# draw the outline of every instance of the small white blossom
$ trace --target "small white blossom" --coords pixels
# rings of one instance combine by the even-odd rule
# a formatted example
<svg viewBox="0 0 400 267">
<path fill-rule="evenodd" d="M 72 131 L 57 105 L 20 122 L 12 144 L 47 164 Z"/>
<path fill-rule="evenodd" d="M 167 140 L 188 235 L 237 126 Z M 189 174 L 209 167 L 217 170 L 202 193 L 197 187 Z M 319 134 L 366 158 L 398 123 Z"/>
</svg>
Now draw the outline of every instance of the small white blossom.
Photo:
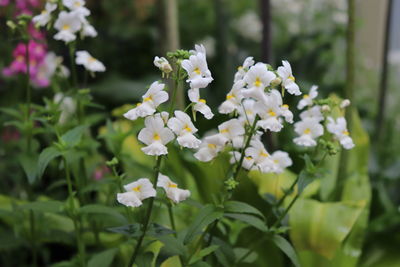
<svg viewBox="0 0 400 267">
<path fill-rule="evenodd" d="M 35 24 L 35 25 L 42 26 L 46 26 L 51 19 L 51 13 L 57 8 L 57 4 L 52 4 L 54 3 L 47 2 L 45 6 L 45 9 L 38 15 L 33 17 L 32 20 Z"/>
<path fill-rule="evenodd" d="M 245 156 L 243 159 L 242 167 L 247 170 L 251 170 L 253 168 L 254 162 L 253 158 L 249 156 Z M 239 162 L 241 155 L 242 154 L 237 151 L 231 151 L 230 154 L 231 155 L 230 162 L 231 164 L 235 164 Z"/>
<path fill-rule="evenodd" d="M 254 61 L 253 57 L 247 57 L 244 61 L 242 65 L 243 66 L 239 66 L 237 71 L 235 74 L 234 79 L 234 83 L 239 82 L 237 81 L 243 80 L 244 77 L 246 73 L 249 69 L 250 67 L 254 65 L 255 61 Z"/>
<path fill-rule="evenodd" d="M 322 113 L 321 112 L 321 106 L 317 105 L 314 106 L 300 113 L 300 117 L 303 121 L 306 118 L 310 118 L 314 119 L 319 122 L 325 119 Z"/>
<path fill-rule="evenodd" d="M 130 120 L 135 120 L 139 117 L 146 117 L 152 115 L 156 112 L 156 108 L 161 104 L 167 101 L 169 97 L 167 92 L 164 91 L 165 85 L 157 81 L 152 83 L 147 91 L 142 97 L 143 101 L 140 103 L 138 103 L 136 107 L 130 110 L 124 114 L 124 117 Z"/>
<path fill-rule="evenodd" d="M 168 121 L 168 127 L 178 136 L 177 139 L 178 143 L 183 147 L 192 148 L 198 148 L 202 142 L 193 135 L 198 131 L 193 124 L 189 116 L 185 113 L 178 110 L 174 112 L 175 116 Z"/>
<path fill-rule="evenodd" d="M 283 104 L 281 107 L 282 116 L 283 116 L 288 123 L 293 123 L 293 114 L 290 110 L 288 105 L 287 104 Z"/>
<path fill-rule="evenodd" d="M 293 162 L 292 161 L 287 152 L 281 151 L 276 151 L 270 156 L 272 167 L 272 172 L 277 173 L 281 173 L 285 170 L 284 169 L 292 165 Z"/>
<path fill-rule="evenodd" d="M 336 122 L 332 117 L 328 117 L 328 119 L 327 130 L 331 133 L 335 135 L 335 136 L 339 141 L 342 146 L 346 149 L 351 149 L 355 146 L 353 141 L 351 137 L 350 138 L 349 133 L 347 129 L 347 123 L 345 118 L 344 117 L 340 117 L 336 119 Z"/>
<path fill-rule="evenodd" d="M 239 109 L 238 110 L 239 115 L 238 119 L 243 125 L 248 124 L 248 125 L 252 125 L 256 117 L 257 113 L 255 109 L 256 101 L 252 99 L 247 99 L 243 100 L 241 105 Z"/>
<path fill-rule="evenodd" d="M 145 122 L 145 127 L 139 132 L 138 139 L 142 142 L 148 146 L 142 148 L 143 152 L 148 155 L 155 156 L 164 155 L 168 153 L 167 147 L 165 145 L 174 139 L 174 134 L 170 129 L 165 126 L 163 119 L 159 116 L 153 116 L 155 117 L 149 116 L 151 117 L 146 117 Z"/>
<path fill-rule="evenodd" d="M 249 161 L 251 158 L 254 162 L 253 164 L 262 172 L 270 172 L 272 168 L 271 162 L 270 155 L 265 148 L 263 144 L 260 140 L 255 139 L 251 141 L 251 145 L 245 150 L 245 154 Z"/>
<path fill-rule="evenodd" d="M 345 99 L 341 102 L 340 107 L 341 109 L 342 107 L 342 109 L 347 107 L 350 106 L 351 103 L 349 99 Z"/>
<path fill-rule="evenodd" d="M 272 80 L 273 80 L 277 77 L 273 72 L 269 71 L 266 64 L 262 63 L 258 63 L 251 67 L 244 77 L 244 81 L 246 82 L 249 89 L 243 91 L 243 95 L 246 97 L 252 97 L 258 100 L 263 100 L 260 97 L 264 91 L 264 89 L 270 85 Z"/>
<path fill-rule="evenodd" d="M 65 124 L 72 116 L 75 113 L 76 109 L 76 103 L 74 99 L 72 97 L 66 96 L 62 93 L 56 93 L 54 96 L 54 102 L 58 104 L 61 111 L 60 117 L 58 122 L 61 124 Z"/>
<path fill-rule="evenodd" d="M 211 77 L 211 73 L 208 68 L 205 51 L 201 52 L 203 50 L 201 46 L 197 46 L 196 49 L 198 49 L 196 54 L 192 55 L 187 59 L 183 60 L 181 64 L 182 68 L 187 72 L 188 76 L 187 82 L 190 83 L 190 88 L 203 88 L 207 87 L 209 83 L 213 82 L 213 78 Z"/>
<path fill-rule="evenodd" d="M 153 187 L 152 183 L 146 178 L 140 178 L 140 179 L 124 186 L 124 188 L 126 192 L 117 194 L 117 198 L 118 202 L 126 206 L 131 207 L 138 207 L 142 205 L 142 201 L 145 199 L 156 196 L 156 191 Z"/>
<path fill-rule="evenodd" d="M 283 66 L 278 67 L 277 71 L 278 75 L 282 78 L 282 86 L 287 90 L 289 94 L 297 95 L 301 95 L 301 93 L 298 85 L 295 83 L 295 79 L 292 73 L 292 71 L 291 66 L 289 62 L 285 60 L 282 61 Z"/>
<path fill-rule="evenodd" d="M 215 135 L 208 136 L 204 138 L 201 145 L 199 149 L 194 155 L 194 157 L 200 161 L 205 162 L 211 161 L 213 159 L 218 155 L 218 153 L 224 149 L 226 141 L 226 138 L 221 138 L 221 134 L 213 134 Z"/>
<path fill-rule="evenodd" d="M 221 134 L 222 139 L 225 138 L 226 140 L 227 141 L 232 140 L 238 136 L 242 136 L 245 132 L 245 130 L 243 126 L 238 119 L 231 119 L 223 123 L 218 126 L 219 132 L 220 136 Z"/>
<path fill-rule="evenodd" d="M 166 176 L 160 173 L 158 177 L 157 187 L 161 187 L 165 190 L 167 197 L 173 201 L 173 202 L 178 203 L 185 200 L 191 195 L 189 190 L 180 189 L 177 184 L 173 182 Z"/>
<path fill-rule="evenodd" d="M 86 69 L 87 70 L 91 72 L 104 72 L 106 69 L 102 62 L 93 57 L 86 51 L 77 51 L 76 54 L 76 64 L 81 65 L 83 65 Z"/>
<path fill-rule="evenodd" d="M 67 43 L 73 41 L 77 38 L 76 37 L 75 33 L 80 30 L 81 26 L 81 22 L 77 13 L 73 12 L 71 12 L 61 11 L 57 19 L 54 24 L 54 28 L 58 30 L 59 31 L 54 37 L 54 39 L 59 40 L 61 40 Z"/>
<path fill-rule="evenodd" d="M 315 99 L 318 95 L 318 90 L 317 92 L 318 87 L 319 86 L 313 85 L 310 90 L 309 94 L 305 94 L 303 95 L 303 99 L 300 100 L 297 107 L 300 110 L 307 106 L 312 106 L 313 104 L 313 99 Z"/>
<path fill-rule="evenodd" d="M 157 68 L 164 73 L 168 74 L 169 73 L 172 71 L 172 68 L 170 64 L 166 58 L 162 57 L 155 56 L 153 63 Z"/>
<path fill-rule="evenodd" d="M 86 4 L 84 0 L 63 0 L 63 5 L 72 11 L 76 12 L 81 15 L 84 16 L 88 16 L 90 15 L 90 11 L 85 7 L 85 3 Z"/>
<path fill-rule="evenodd" d="M 317 138 L 323 135 L 324 130 L 322 125 L 318 122 L 318 120 L 311 118 L 306 118 L 294 124 L 295 130 L 295 132 L 300 136 L 293 139 L 293 140 L 297 145 L 309 147 L 316 146 L 317 142 L 316 141 Z"/>
<path fill-rule="evenodd" d="M 195 111 L 202 113 L 205 118 L 207 119 L 211 119 L 214 115 L 212 112 L 210 107 L 206 104 L 206 100 L 200 98 L 200 93 L 198 88 L 193 88 L 188 90 L 188 94 L 189 100 L 193 103 L 192 109 Z"/>
<path fill-rule="evenodd" d="M 240 81 L 235 82 L 230 92 L 227 94 L 226 99 L 219 107 L 218 109 L 219 113 L 224 114 L 228 114 L 240 109 L 241 100 L 243 99 L 242 91 L 246 83 L 242 80 L 238 80 Z"/>
<path fill-rule="evenodd" d="M 85 20 L 86 21 L 82 23 L 82 31 L 81 33 L 83 37 L 96 37 L 98 34 L 96 30 L 89 22 Z"/>
<path fill-rule="evenodd" d="M 263 102 L 259 101 L 254 105 L 254 109 L 261 118 L 256 124 L 265 130 L 269 130 L 275 132 L 279 132 L 283 127 L 283 126 L 279 117 L 283 114 L 281 106 L 282 104 L 282 98 L 280 94 L 277 90 L 273 89 L 270 93 L 266 94 L 265 100 Z"/>
</svg>

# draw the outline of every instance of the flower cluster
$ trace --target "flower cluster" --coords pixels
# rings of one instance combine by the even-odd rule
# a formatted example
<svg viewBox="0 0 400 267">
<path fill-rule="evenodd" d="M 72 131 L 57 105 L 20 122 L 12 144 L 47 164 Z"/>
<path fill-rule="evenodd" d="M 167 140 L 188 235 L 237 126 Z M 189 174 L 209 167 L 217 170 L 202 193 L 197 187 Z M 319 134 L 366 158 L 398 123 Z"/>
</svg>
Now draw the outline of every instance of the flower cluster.
<svg viewBox="0 0 400 267">
<path fill-rule="evenodd" d="M 137 207 L 141 206 L 144 199 L 150 198 L 156 196 L 156 191 L 148 178 L 141 178 L 136 181 L 131 183 L 124 186 L 126 192 L 117 194 L 117 198 L 118 202 L 126 206 L 133 207 Z M 168 198 L 175 203 L 178 203 L 187 199 L 190 195 L 190 191 L 178 188 L 178 185 L 170 180 L 170 178 L 160 173 L 158 177 L 157 187 L 163 188 Z"/>
<path fill-rule="evenodd" d="M 299 87 L 296 83 L 290 65 L 287 61 L 283 61 L 283 66 L 280 66 L 275 72 L 269 65 L 262 63 L 255 63 L 252 57 L 247 57 L 234 76 L 234 83 L 224 102 L 220 105 L 218 110 L 222 114 L 230 114 L 237 117 L 224 122 L 218 126 L 218 133 L 204 138 L 203 143 L 194 156 L 201 161 L 210 161 L 228 146 L 231 147 L 231 164 L 241 163 L 242 167 L 249 170 L 256 169 L 265 172 L 271 172 L 280 173 L 287 167 L 293 164 L 287 152 L 277 151 L 271 154 L 269 154 L 261 141 L 262 134 L 267 131 L 276 132 L 281 131 L 284 126 L 284 122 L 293 123 L 293 115 L 288 105 L 284 104 L 281 93 L 276 89 L 280 86 L 282 90 L 286 90 L 289 94 L 296 95 L 301 95 Z"/>
<path fill-rule="evenodd" d="M 324 125 L 326 124 L 327 131 L 333 135 L 335 139 L 339 141 L 342 146 L 346 149 L 350 149 L 354 147 L 353 139 L 349 136 L 349 132 L 347 129 L 347 124 L 346 120 L 343 116 L 339 117 L 335 120 L 330 113 L 331 109 L 328 105 L 319 105 L 315 102 L 318 95 L 318 87 L 314 85 L 311 88 L 309 94 L 303 95 L 303 99 L 299 101 L 297 108 L 301 110 L 307 107 L 306 111 L 301 111 L 300 115 L 301 121 L 294 123 L 295 131 L 298 135 L 293 141 L 299 146 L 312 147 L 317 146 L 317 138 L 323 136 L 324 132 Z M 344 100 L 339 106 L 342 110 L 350 104 L 349 100 Z"/>
</svg>

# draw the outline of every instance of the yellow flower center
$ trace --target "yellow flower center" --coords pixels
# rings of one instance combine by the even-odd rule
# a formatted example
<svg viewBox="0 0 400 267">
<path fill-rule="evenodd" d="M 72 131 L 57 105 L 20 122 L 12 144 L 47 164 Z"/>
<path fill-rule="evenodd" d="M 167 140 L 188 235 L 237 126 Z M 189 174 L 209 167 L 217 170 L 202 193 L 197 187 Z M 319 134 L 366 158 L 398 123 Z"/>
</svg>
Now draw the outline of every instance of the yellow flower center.
<svg viewBox="0 0 400 267">
<path fill-rule="evenodd" d="M 44 10 L 40 13 L 43 15 L 44 15 L 48 13 L 47 10 Z"/>
<path fill-rule="evenodd" d="M 346 130 L 345 130 L 341 133 L 347 136 L 349 135 L 349 132 Z"/>
<path fill-rule="evenodd" d="M 186 124 L 184 128 L 184 130 L 188 131 L 186 132 L 190 132 L 193 130 L 189 127 L 190 126 Z"/>
<path fill-rule="evenodd" d="M 210 144 L 212 143 L 208 144 L 208 147 L 212 149 L 216 149 L 216 145 L 214 144 Z"/>
<path fill-rule="evenodd" d="M 276 115 L 276 113 L 271 109 L 269 109 L 268 114 L 269 115 L 273 117 L 277 116 Z"/>
<path fill-rule="evenodd" d="M 155 135 L 154 133 L 153 140 L 160 140 L 161 139 L 159 135 L 156 133 Z"/>
<path fill-rule="evenodd" d="M 220 133 L 227 133 L 230 131 L 227 129 L 224 129 L 220 130 Z"/>
<path fill-rule="evenodd" d="M 289 105 L 285 104 L 284 105 L 283 103 L 282 108 L 289 108 Z"/>
<path fill-rule="evenodd" d="M 138 107 L 143 104 L 141 103 L 137 103 L 137 107 Z"/>
<path fill-rule="evenodd" d="M 289 76 L 288 79 L 293 80 L 291 81 L 295 82 L 295 77 L 293 76 Z"/>
<path fill-rule="evenodd" d="M 252 157 L 250 156 L 245 157 L 246 160 L 252 160 Z"/>
<path fill-rule="evenodd" d="M 310 134 L 311 132 L 310 128 L 308 128 L 304 130 L 303 133 L 306 134 Z"/>
<path fill-rule="evenodd" d="M 81 7 L 81 3 L 79 1 L 75 1 L 74 4 L 74 6 L 78 8 Z"/>
<path fill-rule="evenodd" d="M 62 30 L 69 30 L 71 28 L 69 24 L 65 24 L 64 26 L 63 24 Z"/>
<path fill-rule="evenodd" d="M 306 94 L 304 96 L 303 94 L 303 99 L 306 99 L 310 97 L 308 96 L 310 95 Z"/>
<path fill-rule="evenodd" d="M 206 100 L 204 99 L 199 99 L 199 102 L 206 104 Z"/>
<path fill-rule="evenodd" d="M 257 77 L 254 83 L 254 86 L 259 87 L 260 87 L 262 83 L 259 77 Z"/>
<path fill-rule="evenodd" d="M 239 71 L 243 69 L 243 66 L 240 66 L 236 69 Z"/>
<path fill-rule="evenodd" d="M 276 164 L 278 164 L 280 162 L 277 160 L 272 161 Z"/>
<path fill-rule="evenodd" d="M 152 96 L 153 97 L 152 95 L 149 96 L 144 98 L 144 102 L 151 101 L 153 100 Z"/>
<path fill-rule="evenodd" d="M 199 68 L 197 66 L 194 70 L 195 73 L 199 75 L 201 74 L 201 72 Z"/>
<path fill-rule="evenodd" d="M 228 94 L 226 97 L 227 100 L 234 98 L 234 95 L 232 94 Z"/>
<path fill-rule="evenodd" d="M 168 187 L 173 188 L 177 188 L 178 187 L 177 184 L 173 183 L 169 183 Z"/>
<path fill-rule="evenodd" d="M 89 63 L 92 63 L 96 61 L 97 60 L 93 57 L 89 57 L 88 60 Z"/>
<path fill-rule="evenodd" d="M 141 186 L 140 184 L 139 186 L 132 188 L 132 191 L 139 192 L 140 192 Z"/>
<path fill-rule="evenodd" d="M 261 151 L 259 155 L 259 156 L 264 157 L 268 157 L 269 156 L 267 152 L 266 154 L 264 151 Z"/>
</svg>

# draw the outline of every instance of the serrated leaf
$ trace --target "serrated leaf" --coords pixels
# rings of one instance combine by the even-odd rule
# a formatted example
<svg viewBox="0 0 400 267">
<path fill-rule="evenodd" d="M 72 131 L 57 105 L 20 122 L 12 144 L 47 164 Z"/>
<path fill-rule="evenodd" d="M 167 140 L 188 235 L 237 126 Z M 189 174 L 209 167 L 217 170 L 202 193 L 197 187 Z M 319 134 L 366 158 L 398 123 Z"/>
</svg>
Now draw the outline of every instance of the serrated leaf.
<svg viewBox="0 0 400 267">
<path fill-rule="evenodd" d="M 271 239 L 276 246 L 287 256 L 296 267 L 300 267 L 300 265 L 299 260 L 295 251 L 291 244 L 284 238 L 283 237 L 278 235 L 274 235 Z"/>
<path fill-rule="evenodd" d="M 75 146 L 80 142 L 82 135 L 87 128 L 87 126 L 85 125 L 80 125 L 68 131 L 68 132 L 61 136 L 62 141 L 70 148 Z"/>
<path fill-rule="evenodd" d="M 113 248 L 96 254 L 93 256 L 91 258 L 88 263 L 88 267 L 110 267 L 118 250 L 117 248 Z"/>
<path fill-rule="evenodd" d="M 52 160 L 61 155 L 61 153 L 57 148 L 53 147 L 49 147 L 45 149 L 40 153 L 38 161 L 37 173 L 39 178 L 41 178 L 47 166 Z"/>
<path fill-rule="evenodd" d="M 230 218 L 238 220 L 246 223 L 260 230 L 260 231 L 267 232 L 268 230 L 268 228 L 265 222 L 260 219 L 259 218 L 252 215 L 244 214 L 227 213 L 223 216 Z"/>
<path fill-rule="evenodd" d="M 216 220 L 222 217 L 223 216 L 223 212 L 218 210 L 214 206 L 208 205 L 203 208 L 194 220 L 192 224 L 189 227 L 187 231 L 186 235 L 184 239 L 184 244 L 187 244 L 193 240 L 195 236 L 202 232 L 203 228 L 207 226 Z"/>
<path fill-rule="evenodd" d="M 264 215 L 257 209 L 254 207 L 246 203 L 238 201 L 229 201 L 225 203 L 225 205 L 224 210 L 229 213 L 247 213 L 251 214 L 256 215 L 264 219 L 265 219 Z"/>
</svg>

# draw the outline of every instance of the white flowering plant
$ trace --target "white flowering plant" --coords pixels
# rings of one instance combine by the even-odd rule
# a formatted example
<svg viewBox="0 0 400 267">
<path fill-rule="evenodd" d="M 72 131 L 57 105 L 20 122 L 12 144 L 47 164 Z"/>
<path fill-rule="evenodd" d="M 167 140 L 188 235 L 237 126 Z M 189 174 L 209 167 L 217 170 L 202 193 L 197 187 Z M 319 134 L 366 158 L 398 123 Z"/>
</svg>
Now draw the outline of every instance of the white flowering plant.
<svg viewBox="0 0 400 267">
<path fill-rule="evenodd" d="M 27 197 L 11 207 L 17 215 L 6 222 L 17 232 L 21 232 L 30 243 L 34 264 L 47 261 L 44 255 L 38 260 L 38 249 L 45 246 L 46 241 L 61 241 L 76 249 L 64 263 L 69 266 L 240 266 L 247 263 L 252 264 L 261 255 L 254 247 L 263 242 L 269 242 L 286 255 L 295 266 L 300 266 L 297 237 L 288 238 L 292 218 L 297 218 L 303 204 L 313 206 L 304 200 L 327 174 L 327 164 L 337 159 L 338 154 L 356 147 L 350 134 L 345 112 L 351 102 L 334 96 L 323 99 L 318 97 L 318 85 L 305 90 L 296 82 L 295 71 L 286 59 L 277 67 L 247 57 L 234 75 L 232 85 L 223 102 L 215 109 L 207 104 L 205 91 L 214 80 L 207 61 L 207 51 L 203 45 L 195 45 L 193 50 L 180 50 L 169 52 L 163 57 L 155 56 L 153 64 L 160 72 L 160 78 L 150 84 L 138 103 L 121 107 L 113 112 L 114 120 L 103 114 L 86 114 L 89 109 L 102 109 L 93 100 L 86 86 L 87 74 L 106 72 L 106 65 L 81 48 L 80 38 L 94 37 L 98 34 L 89 21 L 90 11 L 83 0 L 47 1 L 42 13 L 29 19 L 38 27 L 46 27 L 49 32 L 55 31 L 53 38 L 61 41 L 68 46 L 71 75 L 58 75 L 50 81 L 55 96 L 43 98 L 44 105 L 27 103 L 22 109 L 2 109 L 15 119 L 7 122 L 19 128 L 26 139 L 26 145 L 21 145 L 20 163 L 29 181 L 25 184 Z M 286 147 L 298 147 L 290 151 L 272 148 L 268 137 L 280 135 L 284 131 L 290 133 Z M 30 188 L 39 185 L 49 191 L 64 187 L 64 192 L 53 199 L 31 195 Z M 183 91 L 188 102 L 183 106 L 178 105 L 177 96 Z M 54 69 L 66 69 L 61 64 L 62 60 L 53 56 Z M 29 62 L 27 64 L 27 93 L 30 89 Z M 204 126 L 206 121 L 213 122 L 215 130 Z M 14 26 L 23 32 L 25 25 L 17 22 Z M 19 218 L 30 220 L 25 225 L 18 225 Z M 348 234 L 351 227 L 346 224 L 340 229 Z M 77 73 L 77 66 L 83 66 L 83 76 Z M 345 223 L 350 221 L 347 210 L 343 216 Z M 333 256 L 322 250 L 324 256 Z M 253 202 L 254 197 L 263 204 Z M 295 102 L 294 108 L 287 104 Z"/>
</svg>

